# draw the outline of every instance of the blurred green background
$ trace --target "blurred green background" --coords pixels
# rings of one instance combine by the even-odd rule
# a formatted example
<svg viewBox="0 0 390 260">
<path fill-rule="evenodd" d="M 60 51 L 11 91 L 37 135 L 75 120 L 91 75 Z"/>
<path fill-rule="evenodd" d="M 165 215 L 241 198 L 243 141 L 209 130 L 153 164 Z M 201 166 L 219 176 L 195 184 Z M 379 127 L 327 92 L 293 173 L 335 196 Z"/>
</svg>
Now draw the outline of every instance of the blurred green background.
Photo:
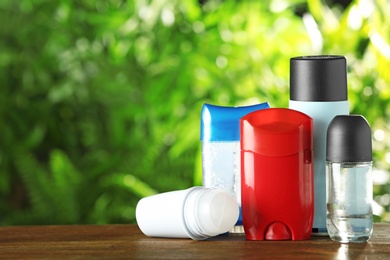
<svg viewBox="0 0 390 260">
<path fill-rule="evenodd" d="M 199 125 L 202 104 L 206 102 L 224 106 L 245 105 L 268 101 L 272 107 L 288 107 L 289 59 L 294 56 L 321 54 L 336 54 L 346 56 L 348 61 L 350 112 L 364 115 L 371 125 L 373 133 L 374 159 L 375 221 L 390 221 L 390 151 L 390 102 L 390 2 L 385 0 L 328 1 L 310 0 L 224 1 L 136 0 L 79 1 L 64 0 L 1 0 L 0 6 L 0 225 L 102 223 L 135 223 L 135 206 L 140 198 L 155 193 L 186 188 L 201 184 Z"/>
</svg>

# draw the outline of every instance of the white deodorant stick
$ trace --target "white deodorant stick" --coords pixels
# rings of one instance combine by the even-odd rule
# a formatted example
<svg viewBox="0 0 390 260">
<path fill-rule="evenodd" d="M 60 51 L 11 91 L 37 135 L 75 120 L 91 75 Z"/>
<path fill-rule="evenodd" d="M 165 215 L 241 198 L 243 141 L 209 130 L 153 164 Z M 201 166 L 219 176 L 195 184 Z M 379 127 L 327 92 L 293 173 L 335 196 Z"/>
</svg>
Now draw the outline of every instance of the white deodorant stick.
<svg viewBox="0 0 390 260">
<path fill-rule="evenodd" d="M 190 238 L 196 240 L 203 240 L 227 232 L 234 227 L 239 215 L 239 208 L 235 199 L 227 192 L 220 190 L 201 187 L 193 187 L 188 189 L 163 193 L 144 198 L 139 201 L 136 208 L 136 219 L 139 227 L 145 235 L 153 237 L 184 238 Z"/>
</svg>

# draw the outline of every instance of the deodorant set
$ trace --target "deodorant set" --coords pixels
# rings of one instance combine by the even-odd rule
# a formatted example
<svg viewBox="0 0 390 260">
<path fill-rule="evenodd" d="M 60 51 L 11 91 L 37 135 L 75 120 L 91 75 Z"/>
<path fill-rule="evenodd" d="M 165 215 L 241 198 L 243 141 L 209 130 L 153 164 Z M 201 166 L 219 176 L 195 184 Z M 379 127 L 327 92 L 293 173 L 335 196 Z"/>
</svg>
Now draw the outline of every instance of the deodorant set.
<svg viewBox="0 0 390 260">
<path fill-rule="evenodd" d="M 266 103 L 242 107 L 226 107 L 208 104 L 204 104 L 201 115 L 201 130 L 203 187 L 197 187 L 186 190 L 160 194 L 143 199 L 137 204 L 136 215 L 139 227 L 147 236 L 187 238 L 200 240 L 228 232 L 244 232 L 247 240 L 309 240 L 311 235 L 329 235 L 332 240 L 343 243 L 368 241 L 372 233 L 372 150 L 370 126 L 363 116 L 349 114 L 346 59 L 341 56 L 305 56 L 292 58 L 290 62 L 290 93 L 289 108 L 272 108 Z"/>
</svg>

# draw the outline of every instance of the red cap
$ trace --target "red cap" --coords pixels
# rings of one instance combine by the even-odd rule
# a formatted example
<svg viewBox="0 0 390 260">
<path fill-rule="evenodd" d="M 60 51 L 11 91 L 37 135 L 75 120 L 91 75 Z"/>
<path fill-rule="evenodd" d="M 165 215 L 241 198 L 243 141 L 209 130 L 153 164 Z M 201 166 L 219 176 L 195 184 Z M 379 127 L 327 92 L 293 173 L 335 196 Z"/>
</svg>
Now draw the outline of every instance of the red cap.
<svg viewBox="0 0 390 260">
<path fill-rule="evenodd" d="M 313 137 L 312 133 L 313 125 L 312 119 L 304 113 L 295 110 L 284 108 L 271 108 L 263 110 L 258 110 L 248 114 L 241 118 L 241 149 L 244 151 L 251 151 L 258 154 L 269 156 L 285 156 L 297 153 L 302 150 L 313 150 Z"/>
</svg>

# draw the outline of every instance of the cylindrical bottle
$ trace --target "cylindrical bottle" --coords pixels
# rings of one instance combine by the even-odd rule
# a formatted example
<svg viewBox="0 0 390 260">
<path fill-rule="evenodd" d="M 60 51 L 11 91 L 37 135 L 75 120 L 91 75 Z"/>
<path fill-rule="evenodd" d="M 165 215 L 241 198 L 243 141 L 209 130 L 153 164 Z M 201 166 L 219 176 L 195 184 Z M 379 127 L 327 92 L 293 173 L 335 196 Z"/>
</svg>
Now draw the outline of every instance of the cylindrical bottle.
<svg viewBox="0 0 390 260">
<path fill-rule="evenodd" d="M 200 187 L 194 187 L 189 189 L 169 192 L 155 195 L 144 198 L 139 201 L 136 208 L 136 217 L 138 226 L 145 235 L 153 237 L 184 238 L 190 238 L 196 240 L 203 240 L 229 231 L 237 221 L 239 213 L 237 202 L 225 191 Z"/>
<path fill-rule="evenodd" d="M 364 117 L 356 115 L 349 116 L 336 116 L 330 123 L 327 133 L 327 147 L 326 151 L 327 167 L 327 226 L 329 235 L 332 240 L 344 243 L 355 242 L 364 242 L 368 240 L 372 233 L 373 223 L 372 206 L 373 194 L 372 171 L 372 151 L 371 132 L 370 127 Z"/>
<path fill-rule="evenodd" d="M 341 56 L 304 56 L 290 59 L 290 95 L 289 108 L 303 112 L 313 119 L 314 137 L 314 213 L 313 234 L 326 234 L 326 168 L 325 152 L 326 148 L 326 130 L 331 120 L 337 115 L 349 114 L 349 106 L 347 94 L 347 80 L 346 59 Z"/>
<path fill-rule="evenodd" d="M 202 182 L 204 187 L 220 189 L 228 192 L 235 198 L 240 207 L 240 214 L 241 212 L 241 177 L 240 154 L 240 118 L 251 112 L 269 107 L 268 103 L 263 103 L 249 106 L 227 107 L 205 104 L 203 106 L 201 116 L 201 131 L 200 137 L 202 144 Z M 230 232 L 241 233 L 244 231 L 242 224 L 241 214 L 233 230 Z"/>
</svg>

